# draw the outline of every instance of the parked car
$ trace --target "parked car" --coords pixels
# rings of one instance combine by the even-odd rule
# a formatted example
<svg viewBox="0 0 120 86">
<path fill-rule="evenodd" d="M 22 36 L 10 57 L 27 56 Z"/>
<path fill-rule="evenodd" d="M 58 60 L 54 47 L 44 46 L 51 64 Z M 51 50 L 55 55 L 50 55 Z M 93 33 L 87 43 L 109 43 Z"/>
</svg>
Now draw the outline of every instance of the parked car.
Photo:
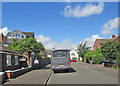
<svg viewBox="0 0 120 86">
<path fill-rule="evenodd" d="M 75 58 L 74 60 L 70 60 L 70 62 L 76 62 Z"/>
<path fill-rule="evenodd" d="M 71 62 L 76 62 L 77 61 L 76 58 L 74 58 L 69 61 Z"/>
<path fill-rule="evenodd" d="M 101 64 L 104 63 L 111 63 L 107 60 L 101 60 Z M 114 64 L 117 64 L 119 62 L 113 61 Z"/>
</svg>

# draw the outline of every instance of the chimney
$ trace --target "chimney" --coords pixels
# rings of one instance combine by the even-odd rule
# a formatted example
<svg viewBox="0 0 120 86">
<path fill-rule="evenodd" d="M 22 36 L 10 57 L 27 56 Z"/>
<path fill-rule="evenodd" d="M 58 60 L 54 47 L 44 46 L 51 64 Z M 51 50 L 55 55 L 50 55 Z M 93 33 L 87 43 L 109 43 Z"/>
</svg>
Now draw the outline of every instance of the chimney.
<svg viewBox="0 0 120 86">
<path fill-rule="evenodd" d="M 0 43 L 2 43 L 3 39 L 3 35 L 4 37 L 3 33 L 1 33 L 0 38 Z"/>
<path fill-rule="evenodd" d="M 55 48 L 52 49 L 55 50 Z"/>
<path fill-rule="evenodd" d="M 112 35 L 112 38 L 115 38 L 116 36 L 117 35 Z"/>
</svg>

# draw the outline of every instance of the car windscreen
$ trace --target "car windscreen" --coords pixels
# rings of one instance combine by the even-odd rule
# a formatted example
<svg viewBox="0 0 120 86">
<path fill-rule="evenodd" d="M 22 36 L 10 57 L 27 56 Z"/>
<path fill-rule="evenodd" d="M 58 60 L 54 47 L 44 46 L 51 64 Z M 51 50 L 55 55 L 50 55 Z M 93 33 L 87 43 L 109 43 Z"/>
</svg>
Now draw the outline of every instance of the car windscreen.
<svg viewBox="0 0 120 86">
<path fill-rule="evenodd" d="M 60 50 L 58 51 L 54 51 L 53 53 L 53 57 L 67 57 L 67 51 L 65 50 Z"/>
</svg>

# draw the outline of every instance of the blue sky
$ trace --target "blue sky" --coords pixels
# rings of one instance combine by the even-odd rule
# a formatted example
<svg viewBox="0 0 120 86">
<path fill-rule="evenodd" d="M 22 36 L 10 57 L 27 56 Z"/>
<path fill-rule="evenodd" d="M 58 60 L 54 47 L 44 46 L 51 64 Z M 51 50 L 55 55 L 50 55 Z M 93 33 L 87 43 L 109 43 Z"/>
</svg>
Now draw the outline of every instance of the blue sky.
<svg viewBox="0 0 120 86">
<path fill-rule="evenodd" d="M 93 3 L 79 2 L 72 3 L 64 2 L 50 2 L 52 3 L 46 2 L 15 2 L 17 3 L 13 2 L 7 3 L 9 2 L 3 2 L 2 11 L 2 17 L 3 23 L 2 21 L 3 27 L 7 27 L 7 31 L 12 31 L 15 29 L 26 32 L 34 32 L 37 39 L 37 40 L 41 42 L 49 49 L 54 47 L 57 48 L 60 46 L 63 48 L 65 47 L 67 48 L 71 48 L 75 47 L 75 45 L 81 42 L 88 41 L 91 39 L 94 39 L 87 44 L 92 45 L 93 45 L 94 40 L 97 38 L 110 38 L 112 34 L 117 34 L 116 21 L 117 21 L 118 13 L 118 3 L 116 2 Z"/>
</svg>

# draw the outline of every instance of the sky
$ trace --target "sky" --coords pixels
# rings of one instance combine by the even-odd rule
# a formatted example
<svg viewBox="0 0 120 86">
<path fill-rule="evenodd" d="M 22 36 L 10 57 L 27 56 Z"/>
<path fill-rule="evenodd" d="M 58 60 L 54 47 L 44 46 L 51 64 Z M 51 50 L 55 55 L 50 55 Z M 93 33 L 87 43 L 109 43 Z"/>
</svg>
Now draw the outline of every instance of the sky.
<svg viewBox="0 0 120 86">
<path fill-rule="evenodd" d="M 36 38 L 38 42 L 42 42 L 44 45 L 46 49 L 50 49 L 54 48 L 61 49 L 65 48 L 70 49 L 75 49 L 78 44 L 83 42 L 88 41 L 87 45 L 89 46 L 93 46 L 95 39 L 100 39 L 104 38 L 109 39 L 111 38 L 112 34 L 118 34 L 118 3 L 116 2 L 68 2 L 3 2 L 2 5 L 2 23 L 3 27 L 2 32 L 3 32 L 5 36 L 10 30 L 10 32 L 16 29 L 26 32 L 34 32 Z"/>
</svg>

